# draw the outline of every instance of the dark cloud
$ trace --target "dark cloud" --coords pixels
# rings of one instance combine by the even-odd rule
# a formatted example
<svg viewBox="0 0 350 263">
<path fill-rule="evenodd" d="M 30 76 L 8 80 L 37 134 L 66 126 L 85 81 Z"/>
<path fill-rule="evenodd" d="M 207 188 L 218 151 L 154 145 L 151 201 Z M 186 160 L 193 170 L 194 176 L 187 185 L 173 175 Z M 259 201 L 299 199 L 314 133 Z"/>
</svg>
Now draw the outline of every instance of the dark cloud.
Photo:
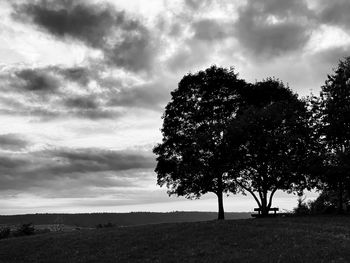
<svg viewBox="0 0 350 263">
<path fill-rule="evenodd" d="M 152 64 L 155 54 L 155 48 L 151 42 L 150 35 L 145 29 L 141 30 L 141 28 L 137 34 L 130 33 L 124 36 L 123 41 L 115 44 L 112 48 L 104 49 L 104 54 L 107 61 L 109 64 L 120 66 L 128 70 L 134 71 L 151 70 Z"/>
<path fill-rule="evenodd" d="M 141 108 L 157 110 L 163 109 L 164 105 L 170 98 L 170 91 L 174 88 L 168 84 L 164 82 L 154 82 L 138 86 L 132 87 L 123 88 L 112 97 L 109 102 L 109 105 L 114 106 L 120 106 L 132 108 Z M 171 84 L 172 82 L 170 79 L 169 81 Z"/>
<path fill-rule="evenodd" d="M 17 134 L 4 134 L 0 135 L 0 148 L 2 149 L 14 151 L 20 151 L 26 149 L 26 147 L 30 145 L 30 143 L 26 140 L 23 137 L 23 135 Z"/>
<path fill-rule="evenodd" d="M 10 179 L 11 175 L 16 176 L 18 171 L 23 170 L 22 168 L 31 164 L 31 162 L 29 156 L 26 156 L 22 154 L 11 154 L 13 155 L 5 154 L 1 154 L 0 156 L 0 160 L 1 178 L 5 178 Z"/>
<path fill-rule="evenodd" d="M 139 21 L 133 18 L 128 17 L 125 12 L 116 10 L 113 6 L 106 4 L 90 4 L 74 1 L 64 1 L 60 2 L 43 0 L 32 3 L 26 3 L 15 7 L 15 12 L 13 16 L 20 20 L 32 22 L 47 32 L 61 39 L 75 40 L 80 41 L 91 47 L 102 51 L 106 62 L 115 66 L 123 68 L 127 70 L 138 72 L 142 71 L 146 72 L 150 71 L 157 52 L 156 46 L 149 30 Z"/>
<path fill-rule="evenodd" d="M 200 40 L 212 41 L 216 40 L 220 40 L 226 37 L 231 36 L 232 36 L 232 31 L 231 33 L 227 32 L 230 30 L 230 26 L 221 21 L 220 21 L 213 19 L 203 19 L 193 23 L 193 25 L 192 26 L 195 32 L 195 36 L 194 37 Z"/>
<path fill-rule="evenodd" d="M 215 47 L 212 46 L 212 42 L 208 41 L 203 41 L 195 38 L 191 38 L 186 40 L 180 48 L 176 50 L 172 56 L 168 59 L 167 64 L 168 68 L 172 71 L 179 72 L 187 72 L 196 68 L 197 67 L 206 63 L 210 63 L 210 58 L 215 52 Z"/>
<path fill-rule="evenodd" d="M 71 116 L 85 119 L 96 120 L 96 121 L 104 119 L 111 119 L 109 120 L 120 118 L 122 115 L 122 113 L 118 111 L 110 109 L 97 108 L 95 109 L 86 109 L 70 110 L 66 111 L 66 114 L 61 114 L 60 117 L 64 117 L 64 115 L 69 116 Z"/>
<path fill-rule="evenodd" d="M 59 150 L 45 151 L 41 154 L 47 154 L 55 158 L 59 159 L 68 164 L 62 169 L 71 172 L 75 171 L 76 172 L 109 171 L 123 171 L 133 169 L 147 169 L 154 168 L 154 159 L 151 153 L 141 153 L 129 151 L 117 151 L 98 149 L 57 149 Z"/>
<path fill-rule="evenodd" d="M 200 9 L 201 8 L 210 6 L 214 1 L 215 0 L 185 0 L 185 5 L 193 10 L 195 10 L 195 11 Z"/>
<path fill-rule="evenodd" d="M 79 66 L 81 67 L 71 67 L 67 68 L 55 67 L 56 71 L 60 74 L 67 80 L 71 81 L 76 82 L 82 85 L 86 85 L 90 82 L 93 77 L 91 70 L 86 67 L 85 67 Z"/>
<path fill-rule="evenodd" d="M 99 105 L 95 98 L 91 96 L 83 96 L 81 97 L 69 98 L 65 101 L 65 105 L 69 108 L 88 109 L 96 109 L 100 106 Z"/>
<path fill-rule="evenodd" d="M 38 91 L 47 92 L 55 92 L 59 87 L 59 81 L 48 72 L 46 70 L 38 69 L 25 69 L 15 72 L 16 77 L 18 81 L 17 80 L 18 87 L 24 90 L 38 92 Z"/>
<path fill-rule="evenodd" d="M 106 97 L 109 90 L 103 92 L 95 93 L 87 88 L 88 84 L 92 81 L 103 83 L 98 74 L 98 69 L 95 73 L 87 67 L 75 67 L 68 68 L 56 66 L 47 66 L 49 67 L 25 69 L 14 69 L 7 72 L 3 72 L 0 77 L 3 82 L 1 86 L 4 96 L 0 96 L 0 114 L 16 116 L 30 117 L 39 121 L 51 121 L 60 118 L 82 118 L 94 120 L 105 119 L 112 119 L 120 117 L 121 112 L 112 108 L 104 107 L 107 101 Z M 70 85 L 74 81 L 77 85 Z"/>
<path fill-rule="evenodd" d="M 126 109 L 135 108 L 151 110 L 161 110 L 169 98 L 170 90 L 175 86 L 169 86 L 169 83 L 176 86 L 176 81 L 165 78 L 161 80 L 158 78 L 146 84 L 138 85 L 131 82 L 127 84 L 122 82 L 120 78 L 109 75 L 106 76 L 105 66 L 100 68 L 96 66 L 93 71 L 90 66 L 84 67 L 71 67 L 49 66 L 41 68 L 23 69 L 14 69 L 4 72 L 0 75 L 2 82 L 1 86 L 3 93 L 0 97 L 0 114 L 7 115 L 29 117 L 33 120 L 37 121 L 46 122 L 53 121 L 61 118 L 71 118 L 88 119 L 97 121 L 101 119 L 116 119 L 124 115 Z M 93 84 L 94 89 L 89 86 Z"/>
<path fill-rule="evenodd" d="M 336 1 L 327 1 L 320 3 L 319 9 L 321 9 L 319 13 L 318 17 L 322 23 L 340 26 L 348 31 L 349 29 L 350 31 L 350 15 L 349 17 L 350 9 L 350 2 L 347 0 L 338 0 Z"/>
<path fill-rule="evenodd" d="M 333 74 L 333 69 L 335 69 L 340 61 L 349 56 L 350 52 L 350 45 L 346 45 L 348 46 L 332 47 L 318 51 L 309 56 L 308 60 L 312 68 L 318 70 L 313 70 L 309 73 L 313 78 L 313 83 L 319 83 L 319 85 L 312 88 L 317 90 L 323 85 L 327 78 L 327 75 Z"/>
<path fill-rule="evenodd" d="M 332 47 L 316 52 L 313 56 L 312 64 L 323 65 L 324 65 L 329 68 L 329 70 L 336 67 L 339 61 L 344 59 L 344 58 L 349 56 L 350 52 L 350 47 L 348 44 L 347 46 L 333 47 Z"/>
<path fill-rule="evenodd" d="M 62 192 L 66 192 L 67 196 L 73 196 L 75 191 L 83 195 L 82 189 L 86 191 L 89 187 L 109 189 L 115 187 L 136 187 L 140 181 L 144 181 L 148 179 L 143 177 L 155 167 L 155 161 L 151 152 L 116 151 L 97 148 L 81 149 L 77 149 L 59 148 L 19 154 L 0 154 L 0 191 L 18 191 L 25 192 L 35 188 L 38 194 L 47 192 L 49 188 L 52 195 Z"/>
<path fill-rule="evenodd" d="M 268 0 L 264 1 L 254 0 L 248 0 L 246 5 L 238 9 L 239 18 L 235 24 L 236 37 L 242 46 L 255 57 L 272 57 L 282 55 L 286 53 L 302 49 L 310 38 L 313 27 L 314 14 L 308 7 L 306 1 L 302 0 Z"/>
<path fill-rule="evenodd" d="M 116 22 L 123 22 L 124 18 L 124 13 L 120 12 L 112 13 L 111 8 L 101 8 L 101 6 L 88 6 L 81 4 L 73 5 L 73 1 L 71 2 L 63 1 L 59 4 L 52 1 L 38 1 L 35 3 L 24 4 L 17 7 L 15 17 L 21 18 L 25 18 L 24 14 L 31 18 L 33 22 L 57 37 L 73 37 L 86 43 L 93 47 L 99 47 L 104 44 L 105 39 L 110 33 L 112 25 Z"/>
</svg>

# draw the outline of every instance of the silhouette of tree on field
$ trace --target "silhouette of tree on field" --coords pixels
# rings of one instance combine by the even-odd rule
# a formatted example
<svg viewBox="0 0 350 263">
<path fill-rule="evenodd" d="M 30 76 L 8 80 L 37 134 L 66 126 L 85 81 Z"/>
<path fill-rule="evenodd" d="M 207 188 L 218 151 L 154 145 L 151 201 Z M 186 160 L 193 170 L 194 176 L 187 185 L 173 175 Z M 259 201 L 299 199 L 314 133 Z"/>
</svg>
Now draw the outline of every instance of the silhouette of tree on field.
<svg viewBox="0 0 350 263">
<path fill-rule="evenodd" d="M 179 84 L 177 89 L 171 93 L 172 97 L 165 110 L 163 117 L 164 121 L 162 130 L 163 138 L 162 143 L 154 147 L 154 152 L 157 156 L 157 165 L 155 170 L 158 176 L 158 185 L 167 185 L 169 195 L 174 194 L 191 198 L 198 198 L 202 195 L 209 192 L 216 194 L 218 201 L 218 219 L 224 219 L 223 194 L 229 190 L 226 178 L 227 172 L 233 161 L 233 150 L 228 148 L 224 135 L 230 122 L 234 119 L 240 103 L 239 92 L 247 84 L 239 78 L 233 69 L 226 69 L 213 66 L 199 73 L 185 75 Z M 231 187 L 231 192 L 235 190 Z"/>
<path fill-rule="evenodd" d="M 340 61 L 337 67 L 334 71 L 332 75 L 329 75 L 325 83 L 321 88 L 320 97 L 312 101 L 313 109 L 316 113 L 316 121 L 318 124 L 319 134 L 319 138 L 325 152 L 323 158 L 323 162 L 320 166 L 318 177 L 321 183 L 318 189 L 335 190 L 338 192 L 338 212 L 343 213 L 343 196 L 345 190 L 350 191 L 350 102 L 350 56 Z"/>
<path fill-rule="evenodd" d="M 241 96 L 245 106 L 240 108 L 237 116 L 231 123 L 228 133 L 231 143 L 237 144 L 239 140 L 240 164 L 229 173 L 235 190 L 237 184 L 243 193 L 248 192 L 254 197 L 263 215 L 267 215 L 274 195 L 277 190 L 281 190 L 290 192 L 303 190 L 307 185 L 307 162 L 312 143 L 311 129 L 308 124 L 309 116 L 305 101 L 298 99 L 298 96 L 281 82 L 274 79 L 269 79 L 248 86 L 242 91 Z"/>
</svg>

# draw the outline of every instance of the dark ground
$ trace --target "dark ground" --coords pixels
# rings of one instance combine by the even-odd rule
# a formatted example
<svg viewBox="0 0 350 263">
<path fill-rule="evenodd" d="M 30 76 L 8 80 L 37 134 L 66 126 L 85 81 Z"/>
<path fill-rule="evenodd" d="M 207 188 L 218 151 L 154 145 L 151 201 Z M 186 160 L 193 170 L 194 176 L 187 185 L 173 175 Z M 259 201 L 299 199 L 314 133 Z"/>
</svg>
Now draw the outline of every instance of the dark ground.
<svg viewBox="0 0 350 263">
<path fill-rule="evenodd" d="M 350 262 L 350 218 L 345 216 L 324 216 L 322 217 L 295 217 L 237 220 L 178 223 L 122 227 L 75 231 L 67 233 L 50 233 L 34 236 L 6 239 L 0 241 L 0 262 L 68 262 L 227 262 Z"/>
<path fill-rule="evenodd" d="M 99 224 L 104 224 L 111 223 L 117 226 L 125 226 L 147 224 L 164 223 L 187 222 L 192 222 L 213 220 L 217 218 L 217 212 L 172 212 L 166 213 L 144 212 L 134 212 L 132 213 L 93 213 L 71 214 L 32 214 L 22 215 L 0 216 L 0 225 L 6 224 L 13 225 L 28 223 L 32 223 L 35 225 L 62 224 L 77 227 L 94 227 Z M 245 219 L 251 217 L 251 213 L 225 213 L 226 219 Z"/>
</svg>

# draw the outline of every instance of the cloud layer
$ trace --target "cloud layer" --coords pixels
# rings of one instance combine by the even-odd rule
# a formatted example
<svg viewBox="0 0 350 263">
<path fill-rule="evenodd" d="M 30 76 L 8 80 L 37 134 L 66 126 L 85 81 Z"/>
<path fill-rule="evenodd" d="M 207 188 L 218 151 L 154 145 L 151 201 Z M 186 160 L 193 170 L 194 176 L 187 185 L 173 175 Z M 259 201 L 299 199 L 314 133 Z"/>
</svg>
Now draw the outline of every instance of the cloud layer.
<svg viewBox="0 0 350 263">
<path fill-rule="evenodd" d="M 149 179 L 143 171 L 150 171 L 154 168 L 155 164 L 154 158 L 150 152 L 117 151 L 94 148 L 81 149 L 61 148 L 28 152 L 16 153 L 4 153 L 0 154 L 0 171 L 2 175 L 0 178 L 0 191 L 10 192 L 13 194 L 30 192 L 33 188 L 40 195 L 46 195 L 50 193 L 47 190 L 68 192 L 73 195 L 78 192 L 80 195 L 84 195 L 84 190 L 88 196 L 93 194 L 92 190 L 98 188 L 107 190 L 111 188 L 136 187 Z M 8 145 L 20 147 L 25 146 L 22 140 L 8 136 L 0 136 L 0 141 L 7 141 Z"/>
<path fill-rule="evenodd" d="M 310 38 L 313 27 L 313 13 L 308 7 L 306 1 L 292 0 L 268 0 L 264 1 L 252 0 L 248 0 L 246 5 L 240 8 L 238 11 L 239 18 L 235 24 L 236 34 L 241 45 L 247 49 L 254 56 L 272 57 L 282 55 L 294 51 L 298 51 L 304 47 Z"/>
<path fill-rule="evenodd" d="M 21 21 L 33 23 L 46 32 L 53 35 L 58 39 L 69 41 L 79 41 L 90 47 L 101 51 L 105 62 L 114 66 L 137 72 L 144 71 L 150 71 L 156 56 L 155 39 L 153 39 L 151 33 L 139 20 L 127 16 L 125 12 L 116 10 L 109 4 L 87 4 L 81 1 L 37 1 L 33 3 L 17 5 L 16 10 L 13 16 Z"/>
</svg>

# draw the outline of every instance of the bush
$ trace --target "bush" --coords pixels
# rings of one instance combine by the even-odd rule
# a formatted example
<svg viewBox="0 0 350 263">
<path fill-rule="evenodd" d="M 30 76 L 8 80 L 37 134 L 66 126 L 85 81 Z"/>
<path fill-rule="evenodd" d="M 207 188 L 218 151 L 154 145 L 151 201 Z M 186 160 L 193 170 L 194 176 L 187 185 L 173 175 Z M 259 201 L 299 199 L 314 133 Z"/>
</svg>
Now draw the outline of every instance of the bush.
<svg viewBox="0 0 350 263">
<path fill-rule="evenodd" d="M 51 232 L 51 230 L 47 228 L 43 229 L 37 229 L 35 230 L 35 234 L 43 234 Z"/>
<path fill-rule="evenodd" d="M 337 191 L 329 190 L 324 190 L 315 201 L 310 202 L 310 208 L 313 214 L 332 214 L 337 213 L 338 199 L 338 195 Z M 346 191 L 343 194 L 343 207 L 345 211 L 350 212 L 350 205 L 349 207 L 350 201 L 349 195 Z"/>
<path fill-rule="evenodd" d="M 32 223 L 22 224 L 14 233 L 14 236 L 20 236 L 33 235 L 35 231 L 35 229 Z"/>
<path fill-rule="evenodd" d="M 96 228 L 106 228 L 113 227 L 116 225 L 110 222 L 109 222 L 105 224 L 100 224 L 96 225 Z"/>
<path fill-rule="evenodd" d="M 11 232 L 10 228 L 8 227 L 2 227 L 4 228 L 0 228 L 0 239 L 3 239 L 9 237 L 9 236 Z"/>
<path fill-rule="evenodd" d="M 310 203 L 311 202 L 307 203 L 305 201 L 306 197 L 304 198 L 301 197 L 301 195 L 298 199 L 298 203 L 297 207 L 293 209 L 293 213 L 297 215 L 304 215 L 311 214 Z"/>
</svg>

